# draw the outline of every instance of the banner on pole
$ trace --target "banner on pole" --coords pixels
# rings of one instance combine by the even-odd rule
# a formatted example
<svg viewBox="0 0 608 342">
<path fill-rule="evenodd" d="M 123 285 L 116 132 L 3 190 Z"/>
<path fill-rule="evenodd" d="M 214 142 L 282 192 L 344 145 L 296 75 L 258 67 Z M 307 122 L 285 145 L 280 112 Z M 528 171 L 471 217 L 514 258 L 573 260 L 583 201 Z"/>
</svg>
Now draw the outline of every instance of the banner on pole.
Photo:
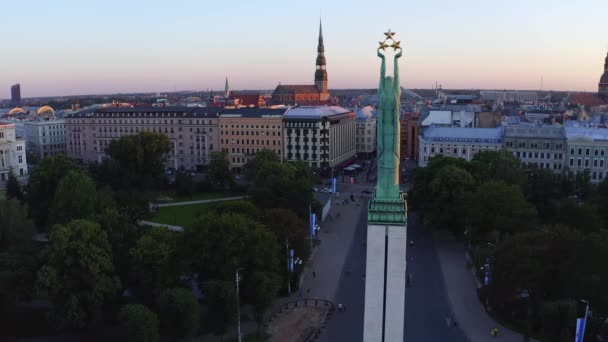
<svg viewBox="0 0 608 342">
<path fill-rule="evenodd" d="M 315 238 L 316 236 L 316 215 L 315 213 L 311 213 L 310 224 L 310 230 L 311 238 Z"/>
<path fill-rule="evenodd" d="M 289 267 L 289 272 L 293 272 L 294 268 L 294 251 L 295 250 L 291 249 L 289 251 L 289 262 L 288 269 Z"/>
<path fill-rule="evenodd" d="M 584 335 L 586 322 L 586 318 L 577 318 L 576 325 L 576 331 L 575 342 L 583 342 Z"/>
<path fill-rule="evenodd" d="M 335 177 L 333 178 L 332 179 L 332 193 L 336 193 L 336 183 L 337 181 Z"/>
</svg>

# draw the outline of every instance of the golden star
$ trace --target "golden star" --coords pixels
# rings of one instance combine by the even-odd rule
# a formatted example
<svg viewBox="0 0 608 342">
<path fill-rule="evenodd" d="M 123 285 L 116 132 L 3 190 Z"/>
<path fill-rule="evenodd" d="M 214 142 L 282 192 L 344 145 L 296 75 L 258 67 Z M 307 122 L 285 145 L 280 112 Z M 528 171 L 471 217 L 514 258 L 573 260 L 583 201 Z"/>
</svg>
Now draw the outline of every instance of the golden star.
<svg viewBox="0 0 608 342">
<path fill-rule="evenodd" d="M 386 45 L 386 41 L 383 42 L 379 42 L 380 47 L 379 48 L 383 50 L 384 52 L 386 48 L 390 46 L 387 43 Z"/>
<path fill-rule="evenodd" d="M 401 48 L 400 45 L 400 41 L 394 41 L 393 44 L 392 44 L 389 46 L 395 49 L 393 50 L 396 50 L 400 48 Z"/>
<path fill-rule="evenodd" d="M 396 33 L 395 32 L 391 32 L 391 31 L 389 28 L 388 32 L 383 33 L 386 35 L 386 39 L 388 40 L 389 39 L 393 39 L 393 37 Z"/>
</svg>

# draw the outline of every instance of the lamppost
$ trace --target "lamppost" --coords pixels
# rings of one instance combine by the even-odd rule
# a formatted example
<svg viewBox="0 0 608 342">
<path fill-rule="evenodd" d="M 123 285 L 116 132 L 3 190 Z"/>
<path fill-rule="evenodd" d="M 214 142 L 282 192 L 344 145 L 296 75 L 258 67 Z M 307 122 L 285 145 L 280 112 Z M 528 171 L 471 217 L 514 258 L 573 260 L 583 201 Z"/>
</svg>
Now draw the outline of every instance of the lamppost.
<svg viewBox="0 0 608 342">
<path fill-rule="evenodd" d="M 237 295 L 237 330 L 238 342 L 241 342 L 241 335 L 240 316 L 240 305 L 239 284 L 240 279 L 239 274 L 239 270 L 242 270 L 242 268 L 237 268 L 235 274 L 236 291 Z"/>
</svg>

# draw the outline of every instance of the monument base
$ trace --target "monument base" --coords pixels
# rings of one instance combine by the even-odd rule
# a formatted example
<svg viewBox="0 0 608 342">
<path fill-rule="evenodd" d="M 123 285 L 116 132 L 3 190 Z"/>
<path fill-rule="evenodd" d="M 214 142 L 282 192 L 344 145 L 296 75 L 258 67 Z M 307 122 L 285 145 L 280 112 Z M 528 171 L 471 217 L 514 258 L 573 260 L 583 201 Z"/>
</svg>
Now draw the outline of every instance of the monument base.
<svg viewBox="0 0 608 342">
<path fill-rule="evenodd" d="M 368 224 L 367 239 L 366 273 L 365 294 L 364 329 L 363 342 L 403 341 L 404 333 L 405 292 L 406 278 L 406 263 L 407 229 L 405 225 L 376 224 Z"/>
</svg>

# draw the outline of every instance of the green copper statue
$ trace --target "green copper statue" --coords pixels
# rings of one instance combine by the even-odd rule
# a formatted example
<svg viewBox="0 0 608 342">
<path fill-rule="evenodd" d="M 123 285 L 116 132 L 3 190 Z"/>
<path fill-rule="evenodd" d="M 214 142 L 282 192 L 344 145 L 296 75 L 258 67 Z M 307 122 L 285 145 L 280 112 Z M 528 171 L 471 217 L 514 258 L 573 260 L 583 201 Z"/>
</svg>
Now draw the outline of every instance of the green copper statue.
<svg viewBox="0 0 608 342">
<path fill-rule="evenodd" d="M 394 32 L 389 31 L 385 33 L 386 39 L 380 43 L 377 53 L 382 60 L 381 69 L 381 75 L 378 93 L 380 101 L 377 128 L 377 185 L 368 209 L 368 224 L 384 224 L 406 226 L 407 220 L 407 207 L 405 199 L 399 188 L 399 161 L 400 127 L 399 123 L 401 90 L 399 82 L 398 60 L 402 55 L 402 49 L 399 42 L 394 40 Z M 390 47 L 394 48 L 394 76 L 386 76 L 385 50 Z M 392 40 L 392 44 L 386 44 Z"/>
<path fill-rule="evenodd" d="M 377 135 L 377 166 L 378 178 L 376 192 L 378 198 L 387 198 L 395 199 L 399 198 L 399 126 L 400 104 L 401 90 L 399 81 L 398 60 L 402 55 L 402 50 L 398 42 L 393 40 L 394 32 L 389 31 L 385 33 L 386 37 L 385 41 L 380 43 L 377 53 L 381 60 L 381 74 L 378 92 L 379 96 L 379 109 Z M 386 70 L 385 56 L 383 52 L 389 46 L 386 42 L 390 39 L 394 41 L 390 46 L 395 50 L 394 61 L 394 77 L 389 76 L 385 76 Z"/>
</svg>

